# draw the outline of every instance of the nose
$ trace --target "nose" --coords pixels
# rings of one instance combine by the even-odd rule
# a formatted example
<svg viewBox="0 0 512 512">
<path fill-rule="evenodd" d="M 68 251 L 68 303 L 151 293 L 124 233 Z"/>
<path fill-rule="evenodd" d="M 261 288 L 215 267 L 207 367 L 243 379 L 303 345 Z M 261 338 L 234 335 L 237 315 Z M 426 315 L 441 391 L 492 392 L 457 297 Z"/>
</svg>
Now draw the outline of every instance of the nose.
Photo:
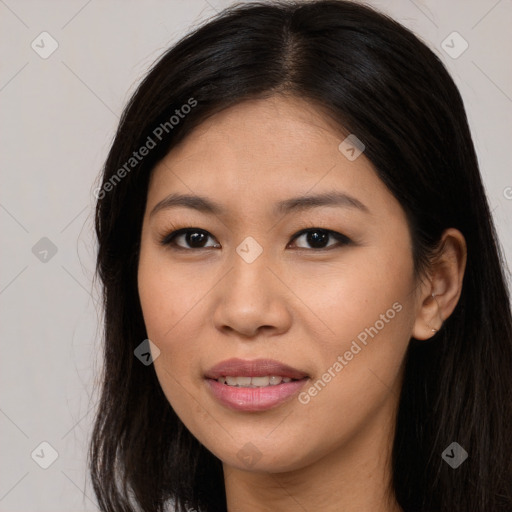
<svg viewBox="0 0 512 512">
<path fill-rule="evenodd" d="M 236 254 L 232 259 L 232 267 L 215 289 L 214 300 L 215 307 L 213 318 L 214 326 L 225 334 L 251 339 L 264 334 L 268 336 L 281 334 L 290 328 L 292 320 L 290 308 L 290 298 L 293 294 L 286 286 L 286 279 L 276 277 L 279 273 L 267 260 L 263 254 L 250 264 Z"/>
</svg>

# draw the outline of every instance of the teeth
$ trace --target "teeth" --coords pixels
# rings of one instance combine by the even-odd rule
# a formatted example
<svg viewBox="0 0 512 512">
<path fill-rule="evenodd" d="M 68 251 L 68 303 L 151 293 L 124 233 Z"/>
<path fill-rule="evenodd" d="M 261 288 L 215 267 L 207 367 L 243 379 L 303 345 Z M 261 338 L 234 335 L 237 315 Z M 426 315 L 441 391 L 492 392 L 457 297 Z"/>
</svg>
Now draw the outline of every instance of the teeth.
<svg viewBox="0 0 512 512">
<path fill-rule="evenodd" d="M 264 387 L 277 385 L 283 383 L 289 383 L 292 379 L 287 377 L 275 376 L 245 377 L 247 376 L 227 376 L 225 377 L 221 377 L 216 380 L 220 383 L 225 384 L 230 386 L 241 387 Z"/>
<path fill-rule="evenodd" d="M 239 386 L 245 387 L 250 385 L 251 383 L 251 377 L 244 377 L 238 376 L 240 377 L 236 377 L 236 384 Z"/>
<path fill-rule="evenodd" d="M 252 384 L 255 386 L 259 387 L 268 386 L 271 379 L 271 378 L 267 376 L 262 376 L 264 377 L 253 377 L 250 379 Z"/>
</svg>

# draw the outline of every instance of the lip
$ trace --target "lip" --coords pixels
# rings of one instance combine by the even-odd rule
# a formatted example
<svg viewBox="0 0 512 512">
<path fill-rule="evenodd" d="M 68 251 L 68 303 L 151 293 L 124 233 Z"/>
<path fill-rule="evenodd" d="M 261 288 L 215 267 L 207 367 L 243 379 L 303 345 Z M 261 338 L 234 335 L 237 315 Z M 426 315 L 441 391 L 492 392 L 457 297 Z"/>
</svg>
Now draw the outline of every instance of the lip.
<svg viewBox="0 0 512 512">
<path fill-rule="evenodd" d="M 271 359 L 264 359 L 246 360 L 234 358 L 219 363 L 208 370 L 204 376 L 208 379 L 212 379 L 216 380 L 221 377 L 230 376 L 235 376 L 258 377 L 275 375 L 276 376 L 287 377 L 293 379 L 302 379 L 309 376 L 305 373 L 292 367 Z"/>
<path fill-rule="evenodd" d="M 219 402 L 228 408 L 239 411 L 254 412 L 272 409 L 287 401 L 299 392 L 309 378 L 304 372 L 274 360 L 266 359 L 248 360 L 230 359 L 216 365 L 206 372 L 205 377 L 208 388 Z M 218 377 L 234 376 L 259 377 L 272 375 L 297 379 L 287 383 L 257 388 L 228 386 L 217 381 Z"/>
</svg>

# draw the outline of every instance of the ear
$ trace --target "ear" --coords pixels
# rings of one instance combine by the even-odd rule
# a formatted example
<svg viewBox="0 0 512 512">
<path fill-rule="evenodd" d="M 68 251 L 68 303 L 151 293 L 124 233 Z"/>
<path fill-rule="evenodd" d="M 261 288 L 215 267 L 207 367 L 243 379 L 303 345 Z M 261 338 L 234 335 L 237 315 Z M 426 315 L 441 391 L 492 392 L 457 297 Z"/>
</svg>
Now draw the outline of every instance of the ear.
<svg viewBox="0 0 512 512">
<path fill-rule="evenodd" d="M 443 323 L 452 313 L 460 297 L 467 257 L 467 249 L 465 239 L 461 232 L 454 228 L 449 228 L 443 232 L 438 251 L 429 270 L 429 278 L 422 284 L 418 298 L 418 308 L 415 322 L 413 327 L 412 336 L 419 340 L 426 340 L 435 335 L 441 328 Z"/>
</svg>

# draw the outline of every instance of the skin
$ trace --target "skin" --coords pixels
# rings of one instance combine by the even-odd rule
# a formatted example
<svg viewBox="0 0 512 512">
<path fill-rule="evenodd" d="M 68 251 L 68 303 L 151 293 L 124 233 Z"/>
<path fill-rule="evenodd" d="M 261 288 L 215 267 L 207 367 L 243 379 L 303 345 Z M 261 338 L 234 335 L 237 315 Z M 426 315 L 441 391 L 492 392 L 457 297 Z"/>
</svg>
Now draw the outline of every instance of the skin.
<svg viewBox="0 0 512 512">
<path fill-rule="evenodd" d="M 223 462 L 228 512 L 299 511 L 392 512 L 401 510 L 390 489 L 390 456 L 405 353 L 411 337 L 428 340 L 454 309 L 460 294 L 466 258 L 465 238 L 454 228 L 443 233 L 444 248 L 435 264 L 421 279 L 414 275 L 410 237 L 403 209 L 378 177 L 364 153 L 352 162 L 337 148 L 347 135 L 315 106 L 295 97 L 275 96 L 269 99 L 247 101 L 214 115 L 198 127 L 156 166 L 150 181 L 141 237 L 138 286 L 148 337 L 161 351 L 154 364 L 157 377 L 170 404 L 193 435 Z M 257 412 L 238 412 L 221 405 L 212 395 L 203 377 L 213 365 L 230 358 L 272 358 L 305 372 L 311 378 L 303 389 L 308 390 L 344 354 L 362 331 L 374 324 L 397 302 L 402 308 L 307 404 L 294 397 L 274 409 Z M 368 212 L 348 206 L 323 206 L 284 215 L 271 212 L 275 201 L 334 190 L 349 194 L 367 207 Z M 226 212 L 214 215 L 183 207 L 162 209 L 151 215 L 156 205 L 171 193 L 199 194 L 220 203 Z M 208 231 L 202 248 L 188 244 L 184 235 L 173 241 L 181 250 L 159 244 L 162 237 L 183 226 Z M 353 242 L 345 245 L 326 237 L 323 250 L 311 245 L 306 236 L 293 237 L 304 228 L 321 228 L 346 235 Z M 252 263 L 245 261 L 235 249 L 250 235 L 264 250 Z M 236 456 L 249 453 L 249 459 Z"/>
</svg>

